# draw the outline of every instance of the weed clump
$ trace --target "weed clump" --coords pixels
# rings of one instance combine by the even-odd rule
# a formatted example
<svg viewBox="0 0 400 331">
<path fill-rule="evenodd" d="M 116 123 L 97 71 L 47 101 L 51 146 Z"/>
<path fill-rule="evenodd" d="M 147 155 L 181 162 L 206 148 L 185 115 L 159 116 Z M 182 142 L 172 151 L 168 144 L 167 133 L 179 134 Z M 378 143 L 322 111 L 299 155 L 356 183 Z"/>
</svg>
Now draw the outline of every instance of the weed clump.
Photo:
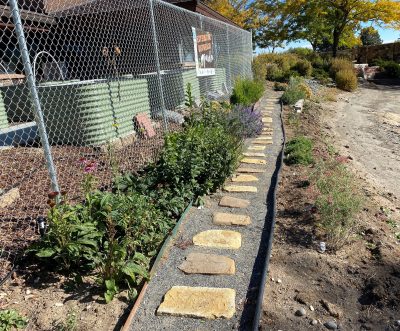
<svg viewBox="0 0 400 331">
<path fill-rule="evenodd" d="M 295 104 L 298 100 L 307 98 L 306 97 L 306 91 L 303 86 L 302 88 L 303 81 L 299 78 L 291 77 L 289 84 L 286 90 L 282 96 L 282 101 L 284 104 L 291 105 Z"/>
<path fill-rule="evenodd" d="M 285 154 L 287 155 L 285 160 L 286 164 L 291 165 L 297 164 L 304 165 L 309 165 L 313 163 L 313 159 L 312 152 L 313 145 L 311 139 L 303 136 L 299 136 L 290 140 L 286 146 Z"/>
</svg>

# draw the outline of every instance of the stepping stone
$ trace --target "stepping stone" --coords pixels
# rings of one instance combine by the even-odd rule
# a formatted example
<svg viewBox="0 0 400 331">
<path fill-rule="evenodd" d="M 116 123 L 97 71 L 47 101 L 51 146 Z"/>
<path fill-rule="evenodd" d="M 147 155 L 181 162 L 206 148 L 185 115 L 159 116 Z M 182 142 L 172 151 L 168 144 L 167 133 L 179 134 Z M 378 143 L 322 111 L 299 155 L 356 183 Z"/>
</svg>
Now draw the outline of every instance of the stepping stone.
<svg viewBox="0 0 400 331">
<path fill-rule="evenodd" d="M 267 163 L 266 160 L 257 159 L 249 158 L 246 157 L 241 160 L 241 163 L 252 164 L 259 164 L 263 165 Z"/>
<path fill-rule="evenodd" d="M 213 223 L 217 225 L 230 225 L 245 226 L 251 224 L 251 220 L 249 216 L 245 215 L 241 215 L 229 213 L 224 213 L 218 212 L 213 214 Z"/>
<path fill-rule="evenodd" d="M 257 192 L 257 188 L 253 186 L 241 186 L 233 185 L 229 185 L 224 187 L 224 190 L 228 192 L 238 193 L 245 192 L 255 193 Z"/>
<path fill-rule="evenodd" d="M 246 152 L 242 154 L 245 156 L 250 157 L 266 157 L 266 154 L 264 153 L 256 153 L 250 152 Z"/>
<path fill-rule="evenodd" d="M 260 136 L 254 139 L 257 141 L 271 140 L 273 138 L 270 136 L 269 136 L 264 135 Z"/>
<path fill-rule="evenodd" d="M 231 275 L 235 274 L 235 263 L 233 259 L 224 256 L 212 254 L 194 253 L 189 253 L 185 260 L 178 268 L 186 274 L 196 274 L 219 275 Z"/>
<path fill-rule="evenodd" d="M 194 245 L 199 246 L 218 248 L 227 249 L 239 249 L 241 246 L 241 235 L 239 232 L 227 230 L 207 230 L 197 234 L 193 237 L 193 241 Z"/>
<path fill-rule="evenodd" d="M 265 149 L 265 147 L 263 146 L 250 146 L 249 145 L 248 150 L 255 151 L 264 151 Z"/>
<path fill-rule="evenodd" d="M 269 144 L 272 144 L 272 140 L 267 140 L 269 141 L 253 141 L 253 144 L 261 145 L 265 146 Z"/>
<path fill-rule="evenodd" d="M 184 286 L 173 286 L 165 295 L 163 301 L 157 310 L 157 315 L 168 315 L 190 317 L 209 319 L 224 318 L 229 319 L 233 317 L 235 313 L 235 290 L 227 288 L 190 287 Z"/>
<path fill-rule="evenodd" d="M 223 196 L 219 203 L 219 206 L 225 207 L 236 208 L 246 208 L 250 205 L 250 201 L 242 199 L 232 197 L 228 196 Z"/>
<path fill-rule="evenodd" d="M 11 205 L 17 200 L 20 198 L 20 192 L 18 188 L 13 188 L 6 193 L 1 196 L 0 199 L 0 208 L 5 208 Z"/>
<path fill-rule="evenodd" d="M 263 117 L 262 120 L 263 123 L 272 123 L 272 118 L 270 117 Z"/>
<path fill-rule="evenodd" d="M 240 174 L 232 178 L 232 182 L 251 182 L 258 181 L 258 178 L 252 175 L 246 175 Z"/>
<path fill-rule="evenodd" d="M 237 172 L 246 173 L 263 173 L 266 171 L 262 169 L 252 168 L 245 167 L 241 167 L 237 169 Z"/>
</svg>

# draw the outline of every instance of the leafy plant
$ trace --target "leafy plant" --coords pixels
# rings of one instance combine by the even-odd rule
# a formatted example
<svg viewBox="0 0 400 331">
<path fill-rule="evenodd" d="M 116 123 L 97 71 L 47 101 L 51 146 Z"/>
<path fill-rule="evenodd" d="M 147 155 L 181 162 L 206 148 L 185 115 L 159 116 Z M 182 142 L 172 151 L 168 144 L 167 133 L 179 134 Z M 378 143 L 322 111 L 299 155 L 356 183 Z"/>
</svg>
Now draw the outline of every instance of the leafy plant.
<svg viewBox="0 0 400 331">
<path fill-rule="evenodd" d="M 0 331 L 8 331 L 14 329 L 12 328 L 21 329 L 25 329 L 28 323 L 28 320 L 22 316 L 16 310 L 10 309 L 6 309 L 8 310 L 0 310 Z"/>
<path fill-rule="evenodd" d="M 34 252 L 37 257 L 48 261 L 52 263 L 55 262 L 64 269 L 77 268 L 83 265 L 87 267 L 93 267 L 93 259 L 99 248 L 99 241 L 103 234 L 98 230 L 97 223 L 93 221 L 84 205 L 79 204 L 75 206 L 67 204 L 58 204 L 49 211 L 48 218 L 47 231 L 42 240 L 32 246 L 28 251 Z"/>
<path fill-rule="evenodd" d="M 54 326 L 54 330 L 57 331 L 76 331 L 77 329 L 77 315 L 73 310 L 69 310 L 66 317 L 65 321 L 61 321 L 55 324 Z"/>
<path fill-rule="evenodd" d="M 313 145 L 311 139 L 303 136 L 298 137 L 294 138 L 287 143 L 285 151 L 286 157 L 285 162 L 290 165 L 295 164 L 308 165 L 313 163 L 313 159 L 312 152 Z"/>
<path fill-rule="evenodd" d="M 385 60 L 379 59 L 375 61 L 375 64 L 379 66 L 384 69 L 385 72 L 389 77 L 394 78 L 400 78 L 400 64 L 397 63 L 397 62 L 390 60 Z"/>
<path fill-rule="evenodd" d="M 168 134 L 165 139 L 165 144 L 158 162 L 148 167 L 138 175 L 128 174 L 117 179 L 115 183 L 117 189 L 130 192 L 138 192 L 150 196 L 161 210 L 169 214 L 172 212 L 176 216 L 191 199 L 196 199 L 210 192 L 214 191 L 224 183 L 225 179 L 231 175 L 236 168 L 240 158 L 242 146 L 242 138 L 236 134 L 241 131 L 241 125 L 237 118 L 232 118 L 229 111 L 225 107 L 204 103 L 200 109 L 194 111 L 183 131 Z"/>
<path fill-rule="evenodd" d="M 193 108 L 195 104 L 195 100 L 193 95 L 192 92 L 192 86 L 189 82 L 186 87 L 185 96 L 185 106 L 191 109 L 192 108 Z"/>
<path fill-rule="evenodd" d="M 247 106 L 249 106 L 257 102 L 261 97 L 264 91 L 264 85 L 259 81 L 255 81 L 248 79 L 237 79 L 234 86 L 231 98 L 231 102 L 234 104 L 241 104 Z"/>
</svg>

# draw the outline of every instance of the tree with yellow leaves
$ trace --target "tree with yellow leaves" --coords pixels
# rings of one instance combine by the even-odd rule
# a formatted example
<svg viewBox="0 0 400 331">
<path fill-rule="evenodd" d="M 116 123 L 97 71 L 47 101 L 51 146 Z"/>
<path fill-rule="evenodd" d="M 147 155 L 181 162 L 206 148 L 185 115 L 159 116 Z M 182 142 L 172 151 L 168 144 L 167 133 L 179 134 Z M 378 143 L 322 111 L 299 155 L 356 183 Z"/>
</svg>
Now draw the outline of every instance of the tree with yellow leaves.
<svg viewBox="0 0 400 331">
<path fill-rule="evenodd" d="M 262 15 L 266 17 L 271 15 L 282 19 L 287 30 L 287 36 L 288 40 L 304 39 L 317 41 L 322 38 L 326 38 L 326 34 L 329 34 L 332 41 L 332 53 L 335 58 L 340 43 L 345 44 L 344 39 L 349 36 L 353 36 L 356 31 L 360 29 L 361 22 L 373 22 L 380 26 L 400 29 L 400 2 L 395 0 L 256 0 L 252 5 L 262 11 Z"/>
<path fill-rule="evenodd" d="M 224 16 L 243 28 L 253 28 L 255 20 L 254 14 L 254 10 L 251 5 L 251 1 L 247 0 L 209 0 L 204 3 Z"/>
</svg>

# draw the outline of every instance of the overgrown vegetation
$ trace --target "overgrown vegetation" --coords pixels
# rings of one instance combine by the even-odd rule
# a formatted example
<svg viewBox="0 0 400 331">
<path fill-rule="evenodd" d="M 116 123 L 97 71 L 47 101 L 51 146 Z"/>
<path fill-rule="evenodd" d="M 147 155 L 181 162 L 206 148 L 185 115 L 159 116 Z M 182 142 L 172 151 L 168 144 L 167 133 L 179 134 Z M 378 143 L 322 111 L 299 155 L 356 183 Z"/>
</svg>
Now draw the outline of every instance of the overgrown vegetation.
<svg viewBox="0 0 400 331">
<path fill-rule="evenodd" d="M 96 276 L 96 283 L 103 288 L 105 301 L 110 302 L 121 289 L 127 289 L 130 299 L 137 297 L 137 290 L 148 277 L 152 261 L 157 254 L 163 242 L 190 201 L 200 204 L 203 196 L 217 190 L 234 171 L 239 163 L 244 138 L 255 136 L 262 131 L 261 113 L 255 111 L 252 103 L 258 100 L 262 91 L 260 84 L 241 79 L 236 86 L 236 100 L 251 104 L 234 106 L 224 103 L 203 101 L 200 107 L 195 106 L 189 85 L 186 94 L 186 103 L 192 112 L 184 124 L 183 130 L 166 134 L 165 143 L 158 160 L 138 173 L 120 173 L 115 176 L 112 192 L 95 190 L 97 165 L 86 159 L 79 160 L 85 174 L 83 185 L 85 200 L 77 204 L 69 203 L 66 192 L 50 192 L 48 203 L 52 208 L 48 214 L 46 232 L 42 239 L 29 249 L 39 261 L 50 269 L 57 270 L 74 277 L 75 281 L 80 282 L 85 275 Z"/>
<path fill-rule="evenodd" d="M 25 329 L 28 323 L 28 320 L 19 314 L 16 310 L 11 309 L 7 309 L 5 310 L 0 310 L 0 331 L 9 331 L 15 329 Z"/>
<path fill-rule="evenodd" d="M 285 159 L 286 164 L 291 165 L 296 164 L 305 165 L 309 165 L 313 163 L 313 158 L 312 151 L 313 145 L 311 139 L 303 136 L 299 136 L 292 139 L 287 143 L 285 151 L 286 158 Z"/>
<path fill-rule="evenodd" d="M 247 79 L 236 79 L 231 98 L 231 102 L 234 104 L 240 104 L 245 106 L 249 106 L 257 102 L 261 97 L 264 91 L 264 87 L 262 81 Z"/>
</svg>

